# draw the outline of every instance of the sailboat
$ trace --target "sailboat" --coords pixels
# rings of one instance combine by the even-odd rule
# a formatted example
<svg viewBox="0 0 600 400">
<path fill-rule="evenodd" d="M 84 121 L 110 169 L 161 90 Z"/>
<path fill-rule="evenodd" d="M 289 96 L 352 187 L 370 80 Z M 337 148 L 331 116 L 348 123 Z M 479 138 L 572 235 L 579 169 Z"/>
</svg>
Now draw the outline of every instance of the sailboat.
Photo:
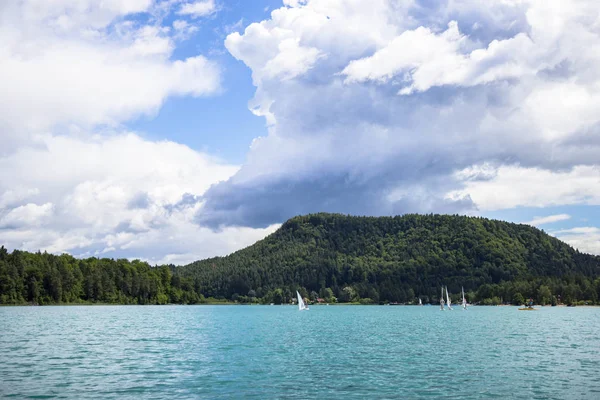
<svg viewBox="0 0 600 400">
<path fill-rule="evenodd" d="M 424 305 L 422 303 L 422 301 L 419 297 L 419 306 L 420 306 Z"/>
<path fill-rule="evenodd" d="M 451 306 L 451 303 L 448 290 L 446 286 L 446 295 L 447 305 L 449 310 L 453 310 Z"/>
<path fill-rule="evenodd" d="M 444 289 L 443 285 L 441 289 L 440 307 L 440 308 L 443 312 L 444 310 L 444 297 L 443 295 Z"/>
<path fill-rule="evenodd" d="M 464 287 L 461 287 L 462 295 L 462 306 L 463 310 L 467 310 L 467 304 L 464 293 Z"/>
<path fill-rule="evenodd" d="M 298 306 L 300 311 L 305 310 L 309 310 L 309 309 L 305 304 L 301 296 L 297 290 L 297 292 Z"/>
</svg>

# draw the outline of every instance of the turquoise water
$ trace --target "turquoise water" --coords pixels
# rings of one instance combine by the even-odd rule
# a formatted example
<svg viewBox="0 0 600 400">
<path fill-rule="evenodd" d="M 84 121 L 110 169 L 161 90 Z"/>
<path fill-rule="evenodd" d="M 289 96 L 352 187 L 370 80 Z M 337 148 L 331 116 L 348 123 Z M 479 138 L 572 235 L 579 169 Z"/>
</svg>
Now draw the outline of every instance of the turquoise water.
<svg viewBox="0 0 600 400">
<path fill-rule="evenodd" d="M 473 307 L 465 312 L 459 310 L 442 312 L 435 306 L 314 306 L 307 313 L 290 306 L 72 306 L 68 307 L 0 307 L 0 397 L 95 398 L 257 398 L 307 399 L 312 398 L 431 398 L 476 399 L 485 398 L 600 399 L 600 308 L 545 308 L 532 312 L 517 311 L 516 307 Z"/>
</svg>

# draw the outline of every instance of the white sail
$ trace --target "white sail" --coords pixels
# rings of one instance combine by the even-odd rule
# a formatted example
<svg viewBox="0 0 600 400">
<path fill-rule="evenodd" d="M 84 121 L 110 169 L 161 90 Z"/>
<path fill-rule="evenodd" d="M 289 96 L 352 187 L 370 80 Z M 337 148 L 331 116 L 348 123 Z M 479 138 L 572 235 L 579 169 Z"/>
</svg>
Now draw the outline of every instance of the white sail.
<svg viewBox="0 0 600 400">
<path fill-rule="evenodd" d="M 422 301 L 419 297 L 419 305 L 422 305 Z"/>
<path fill-rule="evenodd" d="M 440 307 L 441 310 L 444 310 L 444 301 L 443 296 L 444 288 L 442 285 L 441 290 Z"/>
<path fill-rule="evenodd" d="M 464 293 L 464 289 L 465 288 L 461 287 L 462 295 L 462 306 L 465 311 L 467 308 L 467 304 Z"/>
<path fill-rule="evenodd" d="M 446 295 L 447 305 L 449 310 L 452 310 L 451 305 L 451 303 L 448 290 L 446 286 Z"/>
<path fill-rule="evenodd" d="M 300 311 L 304 310 L 308 310 L 308 306 L 307 308 L 301 296 L 297 290 L 297 292 L 298 306 Z"/>
</svg>

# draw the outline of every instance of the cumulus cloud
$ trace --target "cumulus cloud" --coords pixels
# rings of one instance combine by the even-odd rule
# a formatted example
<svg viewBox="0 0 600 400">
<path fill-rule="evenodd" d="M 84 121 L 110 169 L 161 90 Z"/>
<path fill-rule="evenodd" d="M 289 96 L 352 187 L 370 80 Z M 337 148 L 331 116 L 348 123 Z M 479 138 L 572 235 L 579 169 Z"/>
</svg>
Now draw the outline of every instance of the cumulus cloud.
<svg viewBox="0 0 600 400">
<path fill-rule="evenodd" d="M 269 135 L 254 140 L 245 164 L 228 181 L 212 187 L 205 193 L 197 221 L 212 226 L 267 226 L 299 213 L 333 210 L 373 215 L 418 211 L 471 213 L 517 206 L 582 203 L 596 204 L 600 116 L 597 112 L 600 98 L 600 31 L 597 18 L 600 8 L 596 1 L 469 1 L 362 1 L 309 0 L 284 2 L 285 6 L 273 11 L 267 20 L 249 25 L 243 33 L 231 33 L 224 44 L 232 55 L 250 67 L 257 93 L 249 104 L 252 112 L 267 119 Z M 297 63 L 279 63 L 290 53 Z"/>
<path fill-rule="evenodd" d="M 554 235 L 582 252 L 594 254 L 600 254 L 600 228 L 594 227 L 577 227 L 574 228 L 552 232 Z"/>
<path fill-rule="evenodd" d="M 341 73 L 346 76 L 345 83 L 372 81 L 384 83 L 397 76 L 402 74 L 402 80 L 409 83 L 398 92 L 402 94 L 410 94 L 415 91 L 425 91 L 435 86 L 451 85 L 464 86 L 475 86 L 499 80 L 516 79 L 528 74 L 532 75 L 536 73 L 538 68 L 543 68 L 543 64 L 536 63 L 530 59 L 535 57 L 536 48 L 528 35 L 521 33 L 510 39 L 493 41 L 484 49 L 476 49 L 469 53 L 463 51 L 474 46 L 467 37 L 461 34 L 456 21 L 450 21 L 447 31 L 437 34 L 424 27 L 420 27 L 415 30 L 406 31 L 391 41 L 389 45 L 378 51 L 373 55 L 362 59 L 352 61 Z"/>
<path fill-rule="evenodd" d="M 576 166 L 567 170 L 554 171 L 540 168 L 528 168 L 512 165 L 499 167 L 495 172 L 494 176 L 484 180 L 471 179 L 464 182 L 465 188 L 447 193 L 449 200 L 456 197 L 460 198 L 468 194 L 479 206 L 482 211 L 498 210 L 523 206 L 532 207 L 542 207 L 575 204 L 600 205 L 600 169 L 596 166 Z M 464 175 L 462 171 L 456 175 Z"/>
<path fill-rule="evenodd" d="M 217 5 L 212 1 L 53 1 L 1 2 L 0 8 L 0 81 L 0 130 L 3 134 L 0 161 L 0 240 L 14 247 L 92 255 L 137 256 L 151 260 L 184 262 L 207 255 L 223 254 L 263 236 L 288 217 L 308 212 L 331 211 L 365 215 L 401 214 L 407 212 L 476 213 L 513 207 L 600 203 L 598 163 L 600 148 L 600 5 L 595 0 L 503 0 L 481 1 L 377 0 L 286 0 L 266 20 L 248 25 L 243 33 L 232 32 L 224 43 L 230 53 L 249 67 L 257 90 L 248 108 L 267 122 L 269 134 L 254 140 L 243 166 L 232 166 L 172 142 L 151 142 L 134 133 L 124 133 L 121 124 L 141 114 L 153 114 L 169 96 L 204 96 L 219 91 L 220 68 L 201 54 L 179 60 L 173 58 L 176 44 L 194 32 L 193 18 L 210 15 Z M 561 232 L 573 242 L 595 232 Z M 157 15 L 163 12 L 178 15 L 167 27 Z"/>
<path fill-rule="evenodd" d="M 200 54 L 177 60 L 173 57 L 176 45 L 196 31 L 197 27 L 185 18 L 200 16 L 201 3 L 214 6 L 214 2 L 197 2 L 194 14 L 186 13 L 170 25 L 163 25 L 166 16 L 193 4 L 189 3 L 179 10 L 180 2 L 143 0 L 120 1 L 66 0 L 43 1 L 25 0 L 17 2 L 0 2 L 0 135 L 0 243 L 8 247 L 34 251 L 66 252 L 80 256 L 135 257 L 158 263 L 184 263 L 209 256 L 223 255 L 253 242 L 274 230 L 276 225 L 265 229 L 229 228 L 216 232 L 198 226 L 193 219 L 202 204 L 199 197 L 214 183 L 229 179 L 239 168 L 178 143 L 144 139 L 143 135 L 126 131 L 123 124 L 141 114 L 154 114 L 167 98 L 174 96 L 202 96 L 216 93 L 220 85 L 220 67 Z"/>
<path fill-rule="evenodd" d="M 162 26 L 153 18 L 154 4 L 149 0 L 136 0 L 128 2 L 110 1 L 103 2 L 62 0 L 54 2 L 27 1 L 20 2 L 2 2 L 0 16 L 0 78 L 4 85 L 0 99 L 0 124 L 5 142 L 2 150 L 10 151 L 16 144 L 26 142 L 41 133 L 45 133 L 58 127 L 63 131 L 74 126 L 88 128 L 102 124 L 114 126 L 135 116 L 154 113 L 169 96 L 200 96 L 215 93 L 220 84 L 220 69 L 215 63 L 200 55 L 180 60 L 171 59 L 175 45 L 172 29 Z M 179 23 L 179 32 L 185 28 Z"/>
<path fill-rule="evenodd" d="M 106 255 L 137 257 L 156 262 L 188 262 L 209 256 L 226 254 L 261 238 L 274 230 L 276 226 L 260 230 L 245 228 L 232 228 L 216 233 L 206 228 L 197 227 L 193 219 L 201 205 L 200 201 L 189 193 L 203 193 L 211 184 L 228 178 L 238 170 L 237 166 L 227 164 L 177 143 L 165 141 L 154 142 L 146 140 L 132 133 L 82 139 L 65 136 L 48 136 L 43 139 L 43 146 L 22 147 L 13 154 L 0 158 L 0 192 L 6 200 L 0 210 L 0 242 L 12 248 L 58 252 L 66 251 L 83 256 Z"/>
<path fill-rule="evenodd" d="M 53 210 L 53 203 L 47 203 L 40 205 L 29 203 L 28 204 L 16 207 L 7 212 L 5 215 L 0 218 L 0 229 L 6 229 L 40 225 L 46 219 L 50 216 Z"/>
</svg>

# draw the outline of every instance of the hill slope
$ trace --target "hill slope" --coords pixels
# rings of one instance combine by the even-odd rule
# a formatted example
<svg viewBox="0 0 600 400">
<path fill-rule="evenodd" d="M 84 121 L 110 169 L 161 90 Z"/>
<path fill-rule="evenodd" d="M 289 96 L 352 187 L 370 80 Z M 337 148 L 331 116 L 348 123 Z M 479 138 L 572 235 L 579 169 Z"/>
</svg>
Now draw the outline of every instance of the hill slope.
<svg viewBox="0 0 600 400">
<path fill-rule="evenodd" d="M 440 285 L 447 285 L 451 293 L 458 294 L 462 285 L 470 294 L 470 298 L 495 302 L 495 297 L 517 302 L 522 297 L 537 297 L 539 302 L 552 302 L 559 294 L 564 301 L 586 300 L 597 301 L 600 282 L 593 280 L 600 276 L 600 257 L 580 253 L 561 241 L 531 226 L 473 217 L 441 215 L 408 215 L 397 217 L 355 217 L 332 214 L 316 214 L 289 219 L 277 232 L 249 247 L 228 256 L 199 261 L 177 269 L 177 274 L 194 279 L 203 295 L 246 300 L 243 296 L 272 297 L 277 301 L 290 298 L 299 286 L 305 295 L 335 296 L 345 301 L 368 298 L 376 302 L 390 301 L 411 302 L 418 296 L 431 303 L 439 299 Z"/>
<path fill-rule="evenodd" d="M 291 218 L 277 232 L 249 247 L 227 256 L 200 261 L 182 267 L 168 266 L 152 267 L 145 262 L 94 258 L 78 259 L 71 256 L 13 250 L 12 254 L 0 246 L 0 304 L 110 303 L 129 304 L 203 303 L 209 297 L 238 301 L 286 302 L 294 298 L 296 290 L 313 299 L 319 296 L 329 301 L 396 302 L 415 302 L 419 296 L 424 302 L 438 302 L 441 285 L 447 285 L 457 303 L 462 285 L 467 293 L 468 301 L 490 304 L 505 302 L 522 303 L 524 298 L 534 297 L 539 303 L 572 302 L 585 300 L 597 304 L 600 297 L 600 257 L 580 253 L 564 243 L 533 227 L 480 218 L 440 215 L 407 215 L 399 217 L 351 217 L 334 214 L 317 214 Z"/>
</svg>

